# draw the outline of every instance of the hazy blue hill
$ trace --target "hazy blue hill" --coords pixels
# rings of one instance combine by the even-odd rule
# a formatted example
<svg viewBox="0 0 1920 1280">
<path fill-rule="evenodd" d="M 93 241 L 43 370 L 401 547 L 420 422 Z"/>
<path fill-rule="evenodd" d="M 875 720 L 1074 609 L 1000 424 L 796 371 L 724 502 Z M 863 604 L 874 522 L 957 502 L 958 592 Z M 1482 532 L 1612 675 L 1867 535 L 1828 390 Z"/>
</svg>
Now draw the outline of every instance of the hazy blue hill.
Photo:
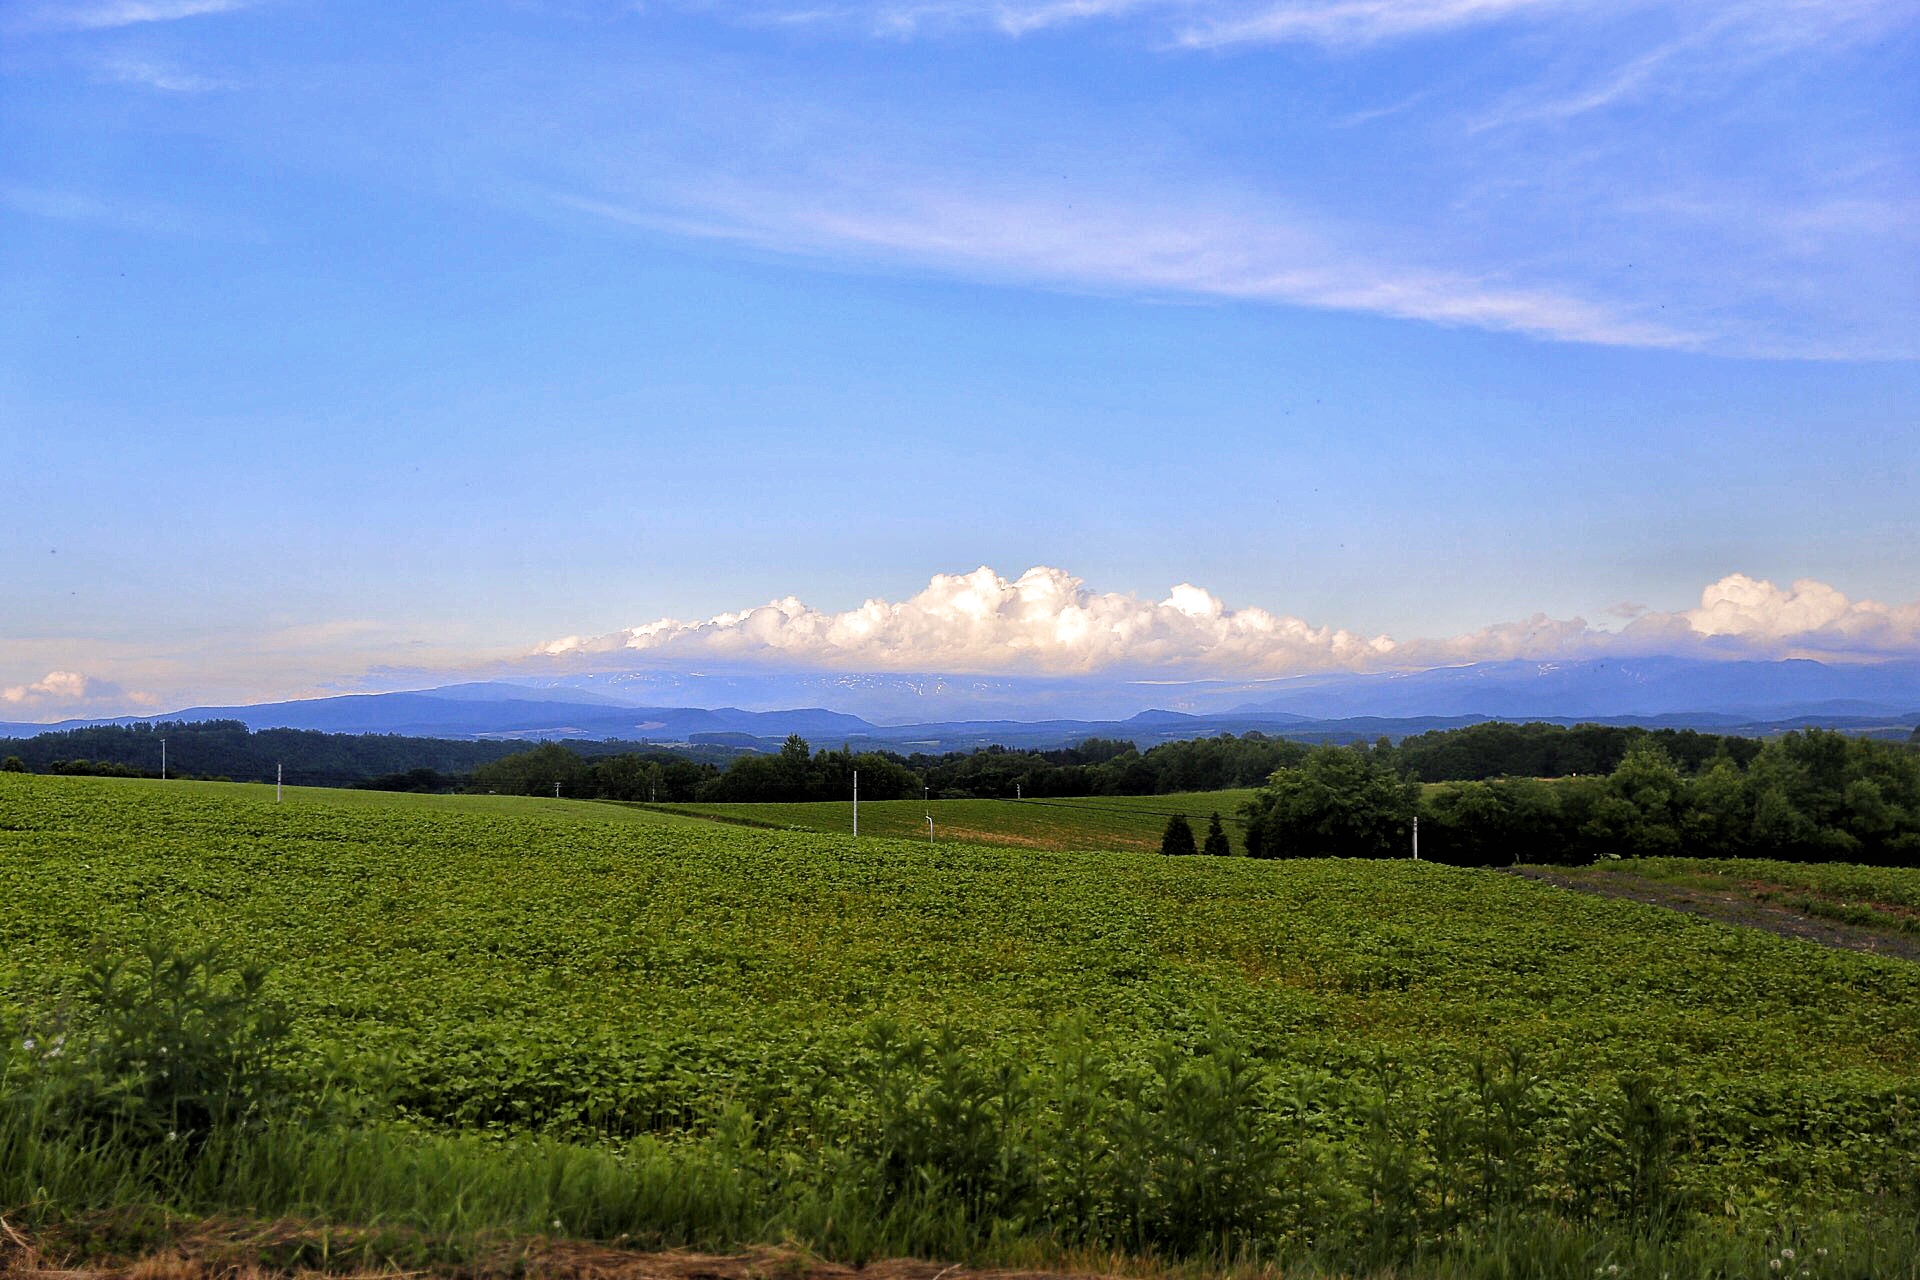
<svg viewBox="0 0 1920 1280">
<path fill-rule="evenodd" d="M 904 752 L 964 750 L 982 746 L 1055 747 L 1094 736 L 1130 739 L 1144 745 L 1181 738 L 1253 731 L 1330 741 L 1400 735 L 1487 719 L 1624 722 L 1754 733 L 1817 724 L 1903 736 L 1920 718 L 1920 662 L 1842 665 L 1800 660 L 1765 662 L 1651 658 L 1550 663 L 1505 662 L 1382 675 L 1334 674 L 1264 682 L 1143 683 L 1093 678 L 1004 681 L 958 677 L 900 676 L 685 677 L 688 688 L 722 689 L 747 680 L 757 698 L 775 698 L 784 688 L 797 700 L 764 708 L 626 703 L 621 699 L 672 682 L 657 673 L 584 685 L 473 683 L 423 691 L 351 695 L 239 707 L 195 707 L 146 720 L 236 719 L 252 727 L 455 738 L 574 739 L 773 746 L 793 732 L 819 745 L 883 746 Z M 870 718 L 828 698 L 835 686 L 857 707 L 877 688 L 889 699 L 925 697 L 925 715 L 898 723 Z M 45 725 L 0 724 L 0 736 L 25 737 L 52 729 L 138 721 L 124 717 Z M 1068 716 L 1049 711 L 1062 703 L 1122 709 Z M 1010 714 L 998 710 L 1024 690 L 1033 701 Z M 821 698 L 812 704 L 797 701 L 803 692 Z"/>
<path fill-rule="evenodd" d="M 1284 711 L 1316 718 L 1428 715 L 1502 717 L 1605 718 L 1683 714 L 1735 716 L 1746 719 L 1896 715 L 1920 710 L 1920 661 L 1839 665 L 1803 660 L 1727 662 L 1658 657 L 1546 663 L 1511 661 L 1395 674 L 1330 676 L 1267 691 L 1263 697 L 1234 706 L 1235 712 Z"/>
<path fill-rule="evenodd" d="M 67 721 L 56 725 L 0 725 L 0 734 L 17 737 L 92 724 L 172 720 L 239 720 L 252 729 L 291 728 L 337 733 L 389 733 L 437 737 L 600 738 L 686 742 L 698 735 L 729 733 L 779 737 L 794 732 L 822 737 L 869 734 L 875 727 L 858 717 L 816 708 L 776 712 L 750 712 L 734 708 L 632 707 L 524 696 L 443 696 L 437 691 L 352 695 L 245 706 L 195 707 L 151 717 Z"/>
<path fill-rule="evenodd" d="M 556 677 L 528 683 L 538 698 L 585 690 L 637 706 L 734 706 L 757 710 L 821 706 L 885 726 L 1070 720 L 1111 723 L 1152 711 L 1203 717 L 1292 716 L 1315 720 L 1371 717 L 1599 718 L 1680 714 L 1723 715 L 1745 720 L 1822 716 L 1894 716 L 1920 711 L 1920 661 L 1836 665 L 1801 659 L 1771 662 L 1658 657 L 1554 662 L 1509 661 L 1388 674 L 1329 673 L 1270 680 L 1143 681 L 1121 677 L 998 677 L 920 673 L 615 672 Z"/>
</svg>

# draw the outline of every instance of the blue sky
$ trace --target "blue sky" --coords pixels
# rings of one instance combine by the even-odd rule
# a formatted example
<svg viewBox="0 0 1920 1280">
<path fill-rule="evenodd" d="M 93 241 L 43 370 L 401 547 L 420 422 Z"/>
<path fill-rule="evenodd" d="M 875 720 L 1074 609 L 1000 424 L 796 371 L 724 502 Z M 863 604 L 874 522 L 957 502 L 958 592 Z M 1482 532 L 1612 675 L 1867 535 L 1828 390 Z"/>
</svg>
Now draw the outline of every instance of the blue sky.
<svg viewBox="0 0 1920 1280">
<path fill-rule="evenodd" d="M 0 585 L 0 719 L 355 687 L 372 668 L 459 672 L 580 636 L 570 652 L 904 666 L 1122 660 L 1283 669 L 1522 652 L 1462 640 L 1516 619 L 1582 620 L 1536 650 L 1637 624 L 1646 637 L 1707 634 L 1702 593 L 1738 574 L 1775 585 L 1740 607 L 1766 646 L 1865 656 L 1918 651 L 1920 400 L 1920 23 L 1910 3 L 1780 0 L 1154 0 L 370 5 L 311 0 L 19 0 L 0 4 L 0 490 L 8 518 Z M 1395 647 L 1309 642 L 1255 651 L 1187 634 L 1169 590 L 1197 583 L 1226 617 L 1260 614 Z M 791 597 L 782 610 L 693 632 L 725 643 L 642 653 L 631 627 L 734 615 Z M 1110 634 L 1096 654 L 1045 622 L 1071 611 Z M 1057 566 L 1081 587 L 1016 590 L 1029 566 Z M 989 565 L 999 584 L 940 585 Z M 874 598 L 885 624 L 844 620 Z"/>
</svg>

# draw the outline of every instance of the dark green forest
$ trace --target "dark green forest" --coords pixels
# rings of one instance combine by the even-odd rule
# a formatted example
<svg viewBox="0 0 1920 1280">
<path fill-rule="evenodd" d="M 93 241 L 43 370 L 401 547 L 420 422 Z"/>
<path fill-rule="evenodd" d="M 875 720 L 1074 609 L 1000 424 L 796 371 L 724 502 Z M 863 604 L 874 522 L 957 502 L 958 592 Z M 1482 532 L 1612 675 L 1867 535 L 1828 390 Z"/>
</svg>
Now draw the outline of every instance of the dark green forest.
<svg viewBox="0 0 1920 1280">
<path fill-rule="evenodd" d="M 1400 749 L 1317 747 L 1296 764 L 1277 771 L 1245 810 L 1248 850 L 1256 856 L 1409 857 L 1417 816 L 1422 857 L 1462 865 L 1501 865 L 1521 861 L 1583 865 L 1607 857 L 1675 855 L 1906 864 L 1920 861 L 1920 755 L 1911 746 L 1812 729 L 1730 749 L 1687 769 L 1652 735 L 1636 740 L 1612 771 L 1551 779 L 1523 777 L 1452 781 L 1423 787 Z"/>
<path fill-rule="evenodd" d="M 378 734 L 344 734 L 288 729 L 251 730 L 238 719 L 186 722 L 163 721 L 59 730 L 21 739 L 0 739 L 0 756 L 27 772 L 140 777 L 160 777 L 163 738 L 169 776 L 247 781 L 274 781 L 277 766 L 283 767 L 288 785 L 351 787 L 374 785 L 393 790 L 448 791 L 465 789 L 480 766 L 537 748 L 540 744 L 523 741 L 471 741 Z M 741 753 L 732 748 L 698 747 L 672 758 L 708 765 L 724 763 Z M 634 750 L 634 743 L 578 743 L 570 749 L 577 755 L 590 757 Z"/>
<path fill-rule="evenodd" d="M 903 755 L 882 750 L 818 752 L 792 738 L 776 754 L 710 745 L 666 748 L 619 742 L 464 741 L 391 735 L 355 735 L 284 729 L 250 731 L 238 720 L 95 726 L 0 741 L 0 753 L 30 772 L 158 777 L 164 737 L 171 775 L 269 782 L 283 765 L 289 784 L 436 791 L 472 789 L 548 795 L 556 782 L 574 798 L 773 801 L 841 798 L 850 792 L 852 770 L 861 770 L 863 794 L 879 799 L 925 793 L 940 799 L 1141 795 L 1260 786 L 1276 769 L 1300 764 L 1310 749 L 1301 743 L 1256 732 L 1166 743 L 1142 751 L 1130 740 L 1095 738 L 1051 751 L 991 747 L 969 752 Z M 1421 734 L 1373 747 L 1399 771 L 1426 782 L 1604 774 L 1616 769 L 1634 743 L 1653 742 L 1689 776 L 1720 757 L 1745 765 L 1762 749 L 1760 740 L 1678 730 L 1596 725 L 1511 724 L 1498 722 Z M 630 764 L 608 764 L 616 755 L 633 757 Z M 636 769 L 649 779 L 637 794 Z M 808 753 L 804 769 L 794 754 Z"/>
</svg>

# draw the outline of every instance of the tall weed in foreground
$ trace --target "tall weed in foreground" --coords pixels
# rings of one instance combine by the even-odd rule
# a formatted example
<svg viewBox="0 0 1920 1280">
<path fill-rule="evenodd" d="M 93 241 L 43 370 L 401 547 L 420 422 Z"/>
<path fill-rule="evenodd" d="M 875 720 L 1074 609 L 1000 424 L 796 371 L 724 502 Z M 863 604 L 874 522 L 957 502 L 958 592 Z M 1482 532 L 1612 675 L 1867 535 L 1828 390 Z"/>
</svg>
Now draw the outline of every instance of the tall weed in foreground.
<svg viewBox="0 0 1920 1280">
<path fill-rule="evenodd" d="M 1029 1118 L 1032 1096 L 1025 1072 L 1014 1064 L 994 1061 L 971 1050 L 951 1027 L 931 1036 L 906 1032 L 887 1019 L 871 1024 L 865 1044 L 872 1056 L 859 1078 L 871 1096 L 873 1125 L 863 1149 L 886 1196 L 948 1203 L 969 1218 L 988 1220 L 1018 1215 L 1030 1199 L 1034 1176 L 1034 1153 L 1019 1131 Z"/>
<path fill-rule="evenodd" d="M 156 937 L 131 956 L 98 954 L 82 975 L 80 1007 L 28 1031 L 20 1040 L 21 1061 L 11 1065 L 9 1084 L 32 1096 L 43 1120 L 54 1121 L 92 1139 L 135 1148 L 170 1146 L 195 1150 L 217 1131 L 257 1123 L 286 1108 L 293 1096 L 283 1063 L 290 1023 L 285 1009 L 265 993 L 266 971 L 261 966 L 233 961 L 213 944 L 181 950 Z"/>
<path fill-rule="evenodd" d="M 1267 1073 L 1242 1043 L 1219 1026 L 1211 1026 L 1193 1048 L 1164 1044 L 1156 1055 L 1147 1086 L 1125 1094 L 1114 1120 L 1116 1192 L 1122 1209 L 1125 1244 L 1179 1257 L 1199 1252 L 1230 1255 L 1240 1242 L 1254 1241 L 1272 1233 L 1279 1204 L 1276 1188 L 1282 1160 L 1279 1139 L 1263 1112 L 1262 1095 Z"/>
<path fill-rule="evenodd" d="M 1688 1122 L 1680 1108 L 1663 1098 L 1654 1083 L 1644 1075 L 1633 1075 L 1623 1079 L 1617 1109 L 1621 1167 L 1619 1215 L 1629 1223 L 1657 1234 L 1670 1229 L 1682 1208 L 1677 1194 L 1676 1156 Z"/>
</svg>

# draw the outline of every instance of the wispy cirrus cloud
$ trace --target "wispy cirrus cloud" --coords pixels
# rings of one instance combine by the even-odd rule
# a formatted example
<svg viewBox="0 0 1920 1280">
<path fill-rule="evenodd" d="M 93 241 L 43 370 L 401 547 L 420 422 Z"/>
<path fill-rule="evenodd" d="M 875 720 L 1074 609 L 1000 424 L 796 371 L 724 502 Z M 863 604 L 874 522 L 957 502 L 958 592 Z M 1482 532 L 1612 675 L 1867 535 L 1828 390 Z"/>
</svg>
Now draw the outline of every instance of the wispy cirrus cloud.
<svg viewBox="0 0 1920 1280">
<path fill-rule="evenodd" d="M 1684 103 L 1716 96 L 1775 62 L 1847 51 L 1913 21 L 1913 10 L 1882 0 L 1841 0 L 1832 4 L 1806 4 L 1793 0 L 1760 0 L 1746 3 L 1648 4 L 1647 17 L 1661 19 L 1658 35 L 1620 37 L 1600 44 L 1595 54 L 1569 60 L 1505 90 L 1489 107 L 1470 115 L 1470 130 L 1553 124 L 1660 96 Z"/>
<path fill-rule="evenodd" d="M 1184 11 L 1177 8 L 1169 15 L 1178 28 L 1178 42 L 1191 47 L 1212 48 L 1244 44 L 1266 44 L 1297 41 L 1336 46 L 1365 45 L 1517 19 L 1538 20 L 1584 7 L 1576 0 L 1341 0 L 1335 3 L 1284 3 L 1261 6 L 1210 5 Z"/>
<path fill-rule="evenodd" d="M 259 239 L 257 227 L 235 216 L 186 209 L 138 196 L 105 195 L 59 187 L 0 183 L 0 208 L 38 218 L 148 235 L 190 239 Z"/>
<path fill-rule="evenodd" d="M 853 0 L 823 5 L 746 2 L 726 11 L 752 23 L 851 27 L 885 38 L 913 38 L 982 29 L 1017 37 L 1088 23 L 1137 21 L 1157 29 L 1161 38 L 1192 47 L 1297 41 L 1334 46 L 1359 45 L 1581 7 L 1580 0 L 1305 0 L 1260 3 L 1254 0 Z"/>
<path fill-rule="evenodd" d="M 841 0 L 823 4 L 805 0 L 743 0 L 702 9 L 754 24 L 845 28 L 889 39 L 944 36 L 976 29 L 1017 37 L 1091 23 L 1138 23 L 1170 47 L 1205 49 L 1297 43 L 1347 50 L 1502 25 L 1522 30 L 1560 25 L 1594 27 L 1625 21 L 1687 33 L 1737 31 L 1753 51 L 1779 53 L 1871 32 L 1911 17 L 1899 0 L 1832 0 L 1831 4 L 1796 0 L 1632 0 L 1604 5 L 1591 0 Z"/>
<path fill-rule="evenodd" d="M 132 86 L 173 94 L 198 94 L 234 88 L 233 82 L 187 70 L 162 60 L 128 55 L 120 55 L 102 60 L 98 67 L 97 76 L 105 82 Z"/>
<path fill-rule="evenodd" d="M 951 189 L 908 182 L 891 187 L 778 189 L 746 183 L 709 182 L 687 198 L 693 215 L 568 194 L 553 197 L 560 207 L 625 224 L 735 241 L 781 251 L 823 256 L 853 254 L 1069 287 L 1277 303 L 1381 315 L 1595 344 L 1691 349 L 1705 345 L 1709 336 L 1557 289 L 1398 261 L 1337 243 L 1330 234 L 1277 209 L 1265 213 L 1208 202 L 1196 193 L 1177 206 L 1077 195 L 1072 202 L 1016 192 Z"/>
<path fill-rule="evenodd" d="M 1884 287 L 1915 255 L 1899 211 L 1911 205 L 1910 128 L 1893 119 L 1843 135 L 1811 124 L 1756 154 L 1750 135 L 1799 75 L 1812 95 L 1853 47 L 1915 18 L 1887 0 L 1633 0 L 1623 7 L 1582 0 L 1310 0 L 1077 0 L 1067 4 L 894 0 L 872 7 L 711 9 L 889 28 L 906 37 L 976 25 L 1011 34 L 1102 21 L 1137 21 L 1155 62 L 1194 77 L 1204 49 L 1310 44 L 1303 71 L 1400 58 L 1389 46 L 1486 27 L 1430 67 L 1390 75 L 1398 95 L 1369 104 L 1337 91 L 1319 103 L 1303 88 L 1283 126 L 1247 130 L 1211 153 L 1151 117 L 1109 126 L 1126 144 L 1102 136 L 1103 122 L 984 116 L 916 135 L 913 118 L 755 85 L 716 99 L 694 87 L 700 148 L 588 139 L 570 181 L 551 182 L 551 158 L 582 143 L 563 139 L 540 160 L 548 203 L 610 222 L 810 258 L 1068 290 L 1309 307 L 1572 342 L 1765 358 L 1844 360 L 1912 358 L 1915 330 Z M 1389 172 L 1369 159 L 1377 145 L 1405 158 Z"/>
<path fill-rule="evenodd" d="M 102 30 L 166 22 L 233 11 L 248 7 L 257 0 L 78 0 L 68 3 L 26 5 L 19 14 L 19 25 L 40 30 Z"/>
<path fill-rule="evenodd" d="M 1338 670 L 1389 670 L 1518 658 L 1551 660 L 1611 653 L 1864 659 L 1920 656 L 1920 600 L 1897 606 L 1850 598 L 1828 584 L 1806 579 L 1784 587 L 1736 573 L 1707 586 L 1696 609 L 1640 613 L 1618 630 L 1540 615 L 1458 636 L 1399 640 L 1323 625 L 1258 606 L 1231 607 L 1200 586 L 1178 583 L 1162 600 L 1095 590 L 1062 569 L 1039 565 L 1012 579 L 984 566 L 970 573 L 935 575 L 925 589 L 902 601 L 872 599 L 843 613 L 818 610 L 793 596 L 699 620 L 659 619 L 610 634 L 556 638 L 527 657 L 530 662 L 756 663 L 805 669 L 1073 674 L 1112 672 L 1191 676 L 1268 677 Z"/>
</svg>

